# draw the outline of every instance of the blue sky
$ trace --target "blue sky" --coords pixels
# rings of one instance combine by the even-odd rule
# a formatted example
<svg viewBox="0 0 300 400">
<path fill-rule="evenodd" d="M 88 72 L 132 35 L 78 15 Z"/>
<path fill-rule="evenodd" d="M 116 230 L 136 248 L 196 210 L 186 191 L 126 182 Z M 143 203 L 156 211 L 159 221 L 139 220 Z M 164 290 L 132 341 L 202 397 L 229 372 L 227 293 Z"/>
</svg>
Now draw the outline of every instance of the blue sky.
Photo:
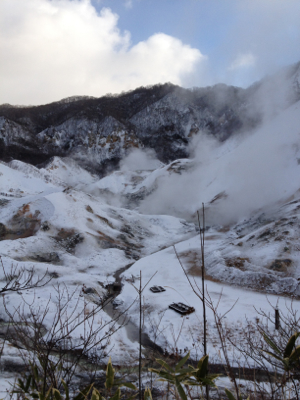
<svg viewBox="0 0 300 400">
<path fill-rule="evenodd" d="M 300 0 L 25 0 L 0 0 L 0 103 L 23 104 L 41 104 L 74 95 L 89 95 L 98 97 L 107 93 L 115 93 L 133 89 L 138 86 L 169 82 L 185 87 L 213 85 L 220 82 L 245 87 L 284 66 L 300 61 Z"/>
<path fill-rule="evenodd" d="M 202 54 L 208 56 L 210 61 L 210 68 L 214 70 L 212 79 L 223 79 L 243 86 L 247 86 L 264 75 L 272 72 L 285 65 L 300 61 L 300 1 L 278 0 L 167 0 L 94 0 L 93 4 L 98 11 L 103 7 L 108 7 L 119 16 L 118 26 L 122 30 L 130 30 L 132 45 L 144 40 L 156 32 L 162 32 L 179 39 L 183 42 L 200 50 Z M 222 70 L 230 68 L 239 51 L 244 54 L 255 53 L 255 48 L 262 49 L 266 53 L 261 62 L 267 64 L 265 68 L 261 66 L 258 70 L 247 68 L 252 65 L 245 65 L 244 71 L 238 71 L 235 77 L 226 77 Z"/>
<path fill-rule="evenodd" d="M 133 0 L 129 2 L 122 0 L 106 0 L 100 1 L 94 0 L 92 2 L 96 9 L 100 11 L 102 7 L 108 7 L 119 15 L 119 29 L 130 31 L 133 44 L 146 39 L 156 32 L 161 32 L 181 39 L 182 41 L 200 49 L 205 53 L 212 52 L 215 48 L 219 46 L 231 25 L 235 22 L 236 17 L 234 4 L 230 2 L 214 0 L 209 1 L 193 0 L 164 0 L 160 1 L 150 0 Z"/>
</svg>

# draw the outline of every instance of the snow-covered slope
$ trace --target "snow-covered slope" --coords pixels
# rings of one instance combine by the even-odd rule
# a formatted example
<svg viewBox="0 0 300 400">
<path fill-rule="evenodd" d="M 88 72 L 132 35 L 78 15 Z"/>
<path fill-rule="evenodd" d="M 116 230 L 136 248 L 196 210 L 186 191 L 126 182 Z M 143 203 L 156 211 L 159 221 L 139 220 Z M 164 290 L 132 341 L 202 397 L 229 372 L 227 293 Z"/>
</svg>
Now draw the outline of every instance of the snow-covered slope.
<svg viewBox="0 0 300 400">
<path fill-rule="evenodd" d="M 191 289 L 174 251 L 174 244 L 187 275 L 201 286 L 201 261 L 197 211 L 205 204 L 205 262 L 208 294 L 215 303 L 222 292 L 221 311 L 226 311 L 239 298 L 235 311 L 227 317 L 237 333 L 246 323 L 244 313 L 254 323 L 257 317 L 256 307 L 268 312 L 279 302 L 279 308 L 294 298 L 294 306 L 300 307 L 300 102 L 295 99 L 264 114 L 260 125 L 235 135 L 223 142 L 204 132 L 189 136 L 193 125 L 182 97 L 176 104 L 173 92 L 167 94 L 161 102 L 153 102 L 129 118 L 139 129 L 140 136 L 134 138 L 142 143 L 155 116 L 168 116 L 167 105 L 174 101 L 176 110 L 187 117 L 179 125 L 189 139 L 188 150 L 191 158 L 180 158 L 164 164 L 154 151 L 136 149 L 127 155 L 122 128 L 108 117 L 105 122 L 117 132 L 114 138 L 107 133 L 104 146 L 84 129 L 98 129 L 93 123 L 81 125 L 82 131 L 77 138 L 58 134 L 64 130 L 70 132 L 75 129 L 74 121 L 70 119 L 53 128 L 40 131 L 39 137 L 47 141 L 51 137 L 51 146 L 59 148 L 80 138 L 90 142 L 87 153 L 82 152 L 82 144 L 67 157 L 55 156 L 38 167 L 16 159 L 0 163 L 0 248 L 1 264 L 5 268 L 0 273 L 0 280 L 4 285 L 6 271 L 15 268 L 34 269 L 36 277 L 45 274 L 53 279 L 44 286 L 33 291 L 13 292 L 5 295 L 7 309 L 11 311 L 20 304 L 29 304 L 34 300 L 36 307 L 50 307 L 45 325 L 47 330 L 56 311 L 53 285 L 63 285 L 69 292 L 76 291 L 76 298 L 92 306 L 110 294 L 113 284 L 118 285 L 114 306 L 120 313 L 125 312 L 130 319 L 128 326 L 122 327 L 112 339 L 112 356 L 118 363 L 121 350 L 126 352 L 128 362 L 136 362 L 137 346 L 136 326 L 138 315 L 135 286 L 139 285 L 140 273 L 143 285 L 155 274 L 143 293 L 145 314 L 144 330 L 153 341 L 155 326 L 161 324 L 161 335 L 157 340 L 158 345 L 172 352 L 176 348 L 192 350 L 193 357 L 201 351 L 201 304 Z M 99 146 L 110 155 L 120 145 L 123 150 L 120 168 L 100 177 L 84 166 L 81 156 L 88 153 L 92 164 L 100 157 L 95 148 Z M 209 352 L 216 361 L 219 353 L 212 314 L 208 314 L 210 337 Z M 173 302 L 182 302 L 195 307 L 196 311 L 183 319 L 168 307 Z M 110 322 L 114 317 L 112 309 L 106 309 L 102 321 Z M 165 287 L 165 292 L 154 294 L 149 289 L 153 284 Z M 4 308 L 0 305 L 0 319 L 7 320 Z M 20 133 L 14 124 L 14 136 Z M 23 144 L 31 137 L 24 135 Z M 144 119 L 144 125 L 139 125 L 140 118 Z M 76 332 L 78 341 L 82 332 Z M 180 147 L 175 139 L 174 146 Z"/>
</svg>

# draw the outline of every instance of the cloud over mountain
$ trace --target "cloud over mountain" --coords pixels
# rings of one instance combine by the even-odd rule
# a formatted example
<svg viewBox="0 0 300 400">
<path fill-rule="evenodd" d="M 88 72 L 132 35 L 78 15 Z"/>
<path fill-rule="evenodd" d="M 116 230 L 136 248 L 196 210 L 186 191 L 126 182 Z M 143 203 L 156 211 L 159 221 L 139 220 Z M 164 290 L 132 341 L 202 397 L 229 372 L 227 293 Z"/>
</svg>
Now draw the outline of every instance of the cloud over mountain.
<svg viewBox="0 0 300 400">
<path fill-rule="evenodd" d="M 0 68 L 0 82 L 1 90 L 0 103 L 25 104 L 38 104 L 53 101 L 68 96 L 89 94 L 97 97 L 109 92 L 118 92 L 146 85 L 170 81 L 181 86 L 185 78 L 194 73 L 205 59 L 199 50 L 190 47 L 174 37 L 161 33 L 155 33 L 146 40 L 132 46 L 129 31 L 121 32 L 118 27 L 118 16 L 108 8 L 104 8 L 98 13 L 89 0 L 27 0 L 3 0 L 0 4 L 0 50 L 2 62 Z"/>
</svg>

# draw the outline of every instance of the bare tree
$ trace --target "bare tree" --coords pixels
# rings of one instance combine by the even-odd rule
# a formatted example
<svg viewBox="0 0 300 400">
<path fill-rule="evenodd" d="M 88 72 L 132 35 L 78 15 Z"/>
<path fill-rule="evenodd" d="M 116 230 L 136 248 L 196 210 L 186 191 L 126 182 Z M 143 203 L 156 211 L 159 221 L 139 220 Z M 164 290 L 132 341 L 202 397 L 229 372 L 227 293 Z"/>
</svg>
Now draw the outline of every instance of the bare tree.
<svg viewBox="0 0 300 400">
<path fill-rule="evenodd" d="M 233 383 L 235 388 L 237 399 L 241 398 L 240 397 L 239 389 L 237 384 L 233 370 L 231 366 L 228 354 L 227 345 L 228 336 L 224 330 L 223 321 L 226 316 L 234 307 L 238 300 L 238 298 L 232 305 L 225 313 L 221 314 L 218 311 L 218 307 L 220 303 L 222 296 L 222 292 L 220 293 L 219 298 L 215 305 L 208 291 L 207 292 L 207 296 L 205 301 L 208 307 L 213 313 L 214 318 L 221 346 L 222 352 L 224 357 L 227 370 L 227 374 Z"/>
<path fill-rule="evenodd" d="M 50 304 L 53 308 L 53 303 L 51 297 L 45 306 L 37 306 L 35 299 L 29 304 L 23 296 L 23 302 L 12 310 L 7 304 L 4 297 L 4 307 L 10 319 L 12 328 L 11 341 L 18 346 L 24 361 L 30 372 L 34 377 L 33 368 L 37 368 L 42 379 L 36 382 L 37 388 L 44 395 L 50 387 L 60 389 L 62 384 L 62 379 L 69 385 L 77 372 L 84 369 L 86 365 L 98 367 L 101 357 L 105 356 L 111 337 L 123 324 L 118 324 L 122 314 L 115 320 L 105 320 L 101 317 L 100 312 L 109 300 L 100 301 L 99 304 L 87 303 L 77 288 L 70 292 L 66 285 L 53 286 L 55 295 L 55 311 L 50 313 Z M 49 316 L 52 320 L 49 325 Z"/>
<path fill-rule="evenodd" d="M 167 326 L 161 326 L 162 321 L 165 315 L 165 311 L 159 313 L 158 317 L 152 317 L 148 315 L 149 324 L 150 328 L 150 337 L 153 344 L 151 348 L 148 353 L 149 353 L 150 368 L 154 366 L 155 358 L 155 356 L 157 352 L 157 342 L 159 338 L 164 341 L 164 342 L 166 346 L 168 342 L 166 337 L 163 332 L 167 329 Z M 150 371 L 150 388 L 152 391 L 153 387 L 153 373 L 154 372 Z M 165 348 L 165 352 L 166 354 L 166 350 Z"/>
<path fill-rule="evenodd" d="M 139 300 L 139 400 L 142 400 L 142 383 L 141 379 L 142 365 L 142 330 L 144 325 L 144 321 L 143 319 L 144 317 L 142 303 L 142 294 L 144 290 L 149 283 L 155 275 L 157 271 L 154 273 L 144 286 L 142 286 L 142 274 L 140 270 L 140 283 L 139 288 L 138 288 L 132 284 L 133 288 L 134 287 L 138 294 Z"/>
<path fill-rule="evenodd" d="M 203 322 L 204 336 L 203 341 L 204 351 L 204 355 L 207 355 L 207 341 L 206 334 L 207 336 L 207 331 L 206 324 L 207 326 L 206 314 L 205 293 L 205 264 L 204 255 L 205 233 L 205 214 L 204 203 L 202 203 L 202 211 L 203 225 L 203 229 L 201 232 L 201 227 L 199 211 L 197 210 L 198 223 L 199 227 L 200 242 L 201 248 L 201 255 L 202 265 L 201 269 L 202 281 L 202 293 L 203 299 L 202 303 L 203 307 Z"/>
<path fill-rule="evenodd" d="M 48 276 L 48 270 L 41 276 L 36 276 L 34 268 L 27 269 L 23 267 L 12 265 L 8 271 L 4 266 L 3 261 L 0 255 L 0 263 L 4 276 L 4 282 L 2 287 L 0 287 L 0 295 L 3 295 L 8 292 L 20 292 L 24 290 L 32 289 L 44 286 L 51 281 L 52 278 Z"/>
<path fill-rule="evenodd" d="M 285 302 L 285 308 L 280 310 L 280 324 L 279 329 L 275 329 L 276 319 L 276 312 L 277 306 L 273 306 L 267 299 L 273 311 L 270 313 L 260 309 L 256 309 L 257 313 L 257 317 L 255 322 L 247 320 L 247 325 L 240 333 L 238 341 L 228 337 L 232 346 L 237 349 L 244 359 L 244 365 L 253 371 L 253 378 L 256 390 L 262 399 L 280 399 L 284 397 L 287 390 L 294 390 L 295 396 L 294 398 L 298 400 L 300 391 L 300 359 L 294 365 L 289 365 L 288 361 L 289 355 L 286 351 L 287 345 L 296 332 L 300 332 L 300 316 L 299 311 L 294 306 L 293 301 L 289 304 Z M 263 377 L 263 382 L 257 379 L 257 376 Z M 267 390 L 265 382 L 269 383 Z M 256 370 L 252 368 L 254 363 Z"/>
<path fill-rule="evenodd" d="M 201 269 L 202 284 L 200 288 L 195 279 L 193 283 L 185 270 L 178 254 L 176 250 L 175 246 L 173 246 L 175 253 L 183 271 L 193 291 L 196 295 L 201 301 L 203 306 L 203 344 L 204 356 L 208 355 L 207 354 L 207 330 L 206 307 L 207 306 L 212 310 L 214 317 L 222 349 L 226 363 L 228 371 L 229 376 L 233 382 L 235 387 L 237 398 L 239 398 L 239 393 L 237 384 L 234 375 L 232 371 L 227 352 L 226 343 L 226 338 L 224 333 L 222 324 L 222 320 L 225 316 L 234 306 L 229 309 L 224 315 L 219 315 L 217 310 L 221 298 L 221 294 L 216 306 L 213 302 L 205 286 L 205 257 L 204 253 L 205 237 L 205 212 L 204 203 L 202 203 L 202 214 L 203 224 L 201 229 L 200 215 L 198 210 L 197 212 L 201 251 L 201 260 L 202 264 Z M 210 387 L 206 386 L 206 396 L 207 400 L 209 400 L 209 388 Z"/>
</svg>

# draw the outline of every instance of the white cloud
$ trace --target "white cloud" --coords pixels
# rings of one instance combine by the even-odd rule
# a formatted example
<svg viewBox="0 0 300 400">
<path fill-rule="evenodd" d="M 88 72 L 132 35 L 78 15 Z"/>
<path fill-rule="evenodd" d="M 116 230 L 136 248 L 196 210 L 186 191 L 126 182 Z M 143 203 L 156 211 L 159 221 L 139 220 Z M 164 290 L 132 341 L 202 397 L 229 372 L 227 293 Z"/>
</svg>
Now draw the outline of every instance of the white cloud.
<svg viewBox="0 0 300 400">
<path fill-rule="evenodd" d="M 255 58 L 253 54 L 251 53 L 247 53 L 245 54 L 238 54 L 238 55 L 232 63 L 229 68 L 229 70 L 233 70 L 245 67 L 250 67 L 255 65 Z"/>
<path fill-rule="evenodd" d="M 125 0 L 125 4 L 124 2 L 125 8 L 129 9 L 133 7 L 133 3 L 132 0 Z"/>
<path fill-rule="evenodd" d="M 104 7 L 99 14 L 88 0 L 0 0 L 0 52 L 1 56 L 0 73 L 0 104 L 6 102 L 14 104 L 38 104 L 58 100 L 64 97 L 75 95 L 87 95 L 100 96 L 106 93 L 132 89 L 138 86 L 170 81 L 180 85 L 194 73 L 205 58 L 200 51 L 182 43 L 180 40 L 162 33 L 155 34 L 132 47 L 129 32 L 122 33 L 118 28 L 118 16 L 109 9 Z"/>
</svg>

